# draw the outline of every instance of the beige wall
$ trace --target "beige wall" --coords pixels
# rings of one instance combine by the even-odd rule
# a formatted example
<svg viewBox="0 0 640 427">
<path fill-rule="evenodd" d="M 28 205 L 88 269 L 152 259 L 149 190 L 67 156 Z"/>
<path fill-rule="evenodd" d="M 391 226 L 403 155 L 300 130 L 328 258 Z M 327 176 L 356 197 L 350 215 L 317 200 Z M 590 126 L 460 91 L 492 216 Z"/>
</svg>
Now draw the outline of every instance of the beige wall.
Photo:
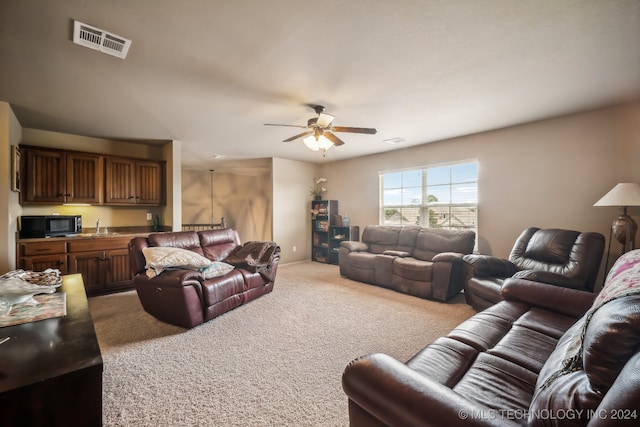
<svg viewBox="0 0 640 427">
<path fill-rule="evenodd" d="M 594 203 L 618 182 L 631 181 L 640 182 L 640 105 L 635 104 L 563 117 L 375 155 L 325 164 L 321 168 L 321 172 L 329 181 L 327 198 L 339 200 L 341 213 L 350 215 L 352 225 L 378 224 L 378 172 L 382 171 L 477 158 L 479 162 L 479 252 L 507 257 L 515 239 L 522 230 L 528 226 L 551 227 L 598 231 L 608 238 L 610 224 L 620 210 L 616 208 L 593 207 Z M 639 208 L 631 208 L 630 213 L 636 217 L 640 212 Z M 611 251 L 619 251 L 616 241 Z"/>
<path fill-rule="evenodd" d="M 165 207 L 161 208 L 163 213 L 161 224 L 168 227 L 172 230 L 181 230 L 182 218 L 182 210 L 181 206 L 182 196 L 182 177 L 181 173 L 182 167 L 182 141 L 173 140 L 163 146 L 163 157 L 166 161 L 166 184 L 167 188 L 166 193 L 167 198 Z"/>
<path fill-rule="evenodd" d="M 211 196 L 211 173 L 207 171 L 184 169 L 182 173 L 182 215 L 184 223 L 217 223 L 224 217 L 227 225 L 237 229 L 243 241 L 254 240 L 275 240 L 281 247 L 281 263 L 295 262 L 309 259 L 311 254 L 310 205 L 309 189 L 317 172 L 317 165 L 304 162 L 273 158 L 267 172 L 261 164 L 252 174 L 250 168 L 243 168 L 243 174 L 220 172 L 213 172 L 213 200 Z M 213 201 L 213 220 L 212 217 L 212 199 Z"/>
<path fill-rule="evenodd" d="M 182 170 L 182 217 L 183 223 L 219 223 L 223 216 L 228 227 L 236 229 L 243 241 L 258 240 L 272 240 L 272 193 L 271 178 L 269 173 L 260 172 L 256 174 L 213 173 L 213 220 L 212 216 L 212 206 L 211 175 L 210 171 L 192 170 Z"/>
<path fill-rule="evenodd" d="M 309 194 L 309 189 L 313 183 L 314 178 L 318 176 L 318 166 L 314 164 L 298 161 L 274 158 L 272 170 L 273 177 L 274 239 L 281 247 L 281 263 L 309 260 L 311 256 L 311 198 Z"/>
<path fill-rule="evenodd" d="M 4 242 L 0 245 L 0 274 L 15 269 L 15 239 L 17 228 L 17 218 L 21 213 L 19 202 L 18 193 L 10 190 L 11 186 L 11 146 L 19 144 L 22 134 L 22 130 L 16 117 L 8 103 L 0 101 L 0 200 L 6 200 L 7 202 L 0 205 L 0 223 L 5 224 L 0 229 L 0 242 Z"/>
</svg>

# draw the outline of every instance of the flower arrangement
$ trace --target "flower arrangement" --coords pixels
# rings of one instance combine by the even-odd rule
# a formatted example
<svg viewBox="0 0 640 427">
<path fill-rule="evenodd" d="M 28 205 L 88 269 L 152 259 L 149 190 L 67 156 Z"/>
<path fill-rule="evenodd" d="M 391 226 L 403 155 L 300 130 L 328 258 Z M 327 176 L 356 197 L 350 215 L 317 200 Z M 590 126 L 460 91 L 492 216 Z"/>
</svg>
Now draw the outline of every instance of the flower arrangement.
<svg viewBox="0 0 640 427">
<path fill-rule="evenodd" d="M 315 184 L 310 189 L 310 195 L 311 195 L 315 198 L 321 198 L 322 194 L 326 192 L 327 190 L 326 188 L 321 185 L 329 181 L 325 178 L 320 178 L 316 180 L 315 179 Z"/>
</svg>

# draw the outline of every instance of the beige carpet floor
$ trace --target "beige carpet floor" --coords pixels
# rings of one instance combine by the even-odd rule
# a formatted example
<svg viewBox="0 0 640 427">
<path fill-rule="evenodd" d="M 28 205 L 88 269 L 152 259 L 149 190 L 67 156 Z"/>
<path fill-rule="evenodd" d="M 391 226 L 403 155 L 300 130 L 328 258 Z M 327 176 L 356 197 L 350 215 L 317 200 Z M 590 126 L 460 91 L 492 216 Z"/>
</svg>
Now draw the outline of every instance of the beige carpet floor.
<svg viewBox="0 0 640 427">
<path fill-rule="evenodd" d="M 340 386 L 343 368 L 353 359 L 367 353 L 384 352 L 404 362 L 428 343 L 473 314 L 461 295 L 448 303 L 433 302 L 341 278 L 337 266 L 308 262 L 280 266 L 273 292 L 188 331 L 163 323 L 144 312 L 134 291 L 92 298 L 89 302 L 104 361 L 103 388 L 104 426 L 348 426 L 347 399 Z"/>
</svg>

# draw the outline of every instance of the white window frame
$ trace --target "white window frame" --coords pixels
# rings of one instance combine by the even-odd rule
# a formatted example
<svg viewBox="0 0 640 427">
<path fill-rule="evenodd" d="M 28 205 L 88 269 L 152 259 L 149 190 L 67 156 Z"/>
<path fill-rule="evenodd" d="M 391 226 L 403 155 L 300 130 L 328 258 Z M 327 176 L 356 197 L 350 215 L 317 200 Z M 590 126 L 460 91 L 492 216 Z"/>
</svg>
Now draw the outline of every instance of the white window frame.
<svg viewBox="0 0 640 427">
<path fill-rule="evenodd" d="M 407 225 L 414 224 L 431 228 L 460 229 L 472 230 L 478 235 L 478 173 L 479 165 L 477 159 L 472 159 L 456 162 L 430 165 L 412 168 L 379 172 L 379 224 Z M 402 202 L 399 204 L 385 203 L 385 190 L 384 179 L 391 174 L 405 173 L 408 172 L 421 173 L 421 199 L 419 203 L 406 203 Z M 456 180 L 451 178 L 451 168 L 469 164 L 475 164 L 476 170 L 475 178 Z M 427 180 L 428 171 L 438 169 L 445 170 L 449 168 L 449 181 L 431 185 Z M 460 197 L 455 197 L 457 188 L 464 188 L 465 184 L 467 189 L 475 186 L 475 197 L 472 196 L 469 202 L 452 202 Z M 433 195 L 428 194 L 437 187 L 449 194 L 448 202 L 433 200 Z M 415 194 L 417 187 L 405 186 L 403 182 L 399 187 L 391 188 L 400 193 L 410 193 L 409 188 L 413 189 Z M 389 221 L 385 212 L 391 209 L 396 210 L 396 216 L 395 221 Z M 462 215 L 466 218 L 461 220 Z M 458 211 L 458 216 L 454 213 Z"/>
</svg>

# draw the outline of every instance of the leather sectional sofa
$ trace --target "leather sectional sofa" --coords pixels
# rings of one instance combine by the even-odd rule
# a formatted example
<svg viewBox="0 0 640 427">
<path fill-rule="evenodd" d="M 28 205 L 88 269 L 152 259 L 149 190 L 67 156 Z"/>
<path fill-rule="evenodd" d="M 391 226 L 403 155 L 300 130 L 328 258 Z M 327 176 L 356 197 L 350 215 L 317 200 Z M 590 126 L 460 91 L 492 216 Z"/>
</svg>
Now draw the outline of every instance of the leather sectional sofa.
<svg viewBox="0 0 640 427">
<path fill-rule="evenodd" d="M 398 226 L 370 225 L 364 228 L 361 241 L 343 241 L 339 250 L 339 267 L 341 275 L 351 279 L 392 289 L 404 293 L 428 299 L 446 301 L 460 293 L 463 287 L 463 255 L 472 253 L 475 243 L 475 232 L 466 230 L 435 229 L 416 226 Z"/>
<path fill-rule="evenodd" d="M 506 279 L 502 290 L 502 301 L 476 314 L 443 337 L 439 337 L 404 364 L 386 354 L 373 354 L 356 359 L 347 366 L 343 375 L 343 387 L 349 398 L 349 414 L 351 427 L 412 426 L 590 426 L 636 426 L 640 424 L 640 285 L 640 249 L 621 256 L 612 269 L 600 294 L 515 278 Z"/>
<path fill-rule="evenodd" d="M 134 284 L 143 308 L 150 314 L 165 322 L 186 328 L 191 328 L 272 291 L 280 257 L 280 247 L 273 242 L 248 242 L 242 244 L 236 229 L 221 229 L 201 231 L 186 231 L 151 234 L 147 237 L 136 237 L 129 242 L 130 263 L 134 276 Z M 231 271 L 224 270 L 214 277 L 210 277 L 200 269 L 173 267 L 167 269 L 154 277 L 150 277 L 147 259 L 144 252 L 149 253 L 147 248 L 175 248 L 184 249 L 218 264 L 234 266 Z"/>
</svg>

